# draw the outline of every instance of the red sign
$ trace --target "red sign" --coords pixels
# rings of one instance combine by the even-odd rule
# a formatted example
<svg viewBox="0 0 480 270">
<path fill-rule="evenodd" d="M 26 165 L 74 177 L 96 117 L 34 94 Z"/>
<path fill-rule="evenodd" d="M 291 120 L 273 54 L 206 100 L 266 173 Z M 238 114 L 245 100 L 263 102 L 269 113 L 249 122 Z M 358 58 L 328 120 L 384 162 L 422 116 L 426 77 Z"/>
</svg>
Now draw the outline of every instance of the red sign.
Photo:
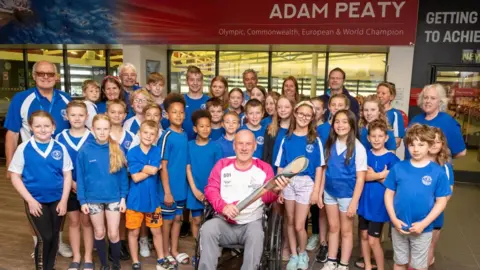
<svg viewBox="0 0 480 270">
<path fill-rule="evenodd" d="M 197 0 L 158 1 L 150 0 L 125 1 L 120 6 L 121 10 L 119 30 L 121 43 L 140 44 L 148 43 L 179 44 L 326 44 L 349 45 L 412 45 L 415 41 L 418 7 L 418 0 L 388 1 L 363 0 L 351 1 L 325 0 L 321 1 L 311 0 L 290 1 L 282 0 L 226 0 L 222 1 L 216 0 L 201 1 Z"/>
<path fill-rule="evenodd" d="M 457 97 L 474 97 L 478 96 L 478 91 L 480 90 L 473 88 L 455 88 L 453 89 L 454 93 L 454 96 Z"/>
</svg>

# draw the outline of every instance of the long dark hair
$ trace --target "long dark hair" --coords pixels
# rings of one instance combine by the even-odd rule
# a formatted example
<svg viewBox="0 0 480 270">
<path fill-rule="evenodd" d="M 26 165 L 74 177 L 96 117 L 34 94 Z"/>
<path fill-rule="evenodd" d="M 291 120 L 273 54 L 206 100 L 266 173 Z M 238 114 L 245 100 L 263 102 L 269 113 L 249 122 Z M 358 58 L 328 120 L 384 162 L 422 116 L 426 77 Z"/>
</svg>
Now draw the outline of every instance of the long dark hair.
<svg viewBox="0 0 480 270">
<path fill-rule="evenodd" d="M 326 147 L 325 162 L 327 163 L 330 155 L 331 149 L 338 137 L 336 133 L 334 128 L 336 119 L 340 114 L 345 114 L 347 117 L 349 125 L 351 129 L 348 135 L 346 144 L 347 146 L 347 152 L 345 160 L 345 165 L 348 165 L 353 155 L 355 148 L 357 132 L 356 117 L 352 111 L 348 110 L 340 110 L 333 116 L 331 129 L 330 130 L 329 136 L 326 143 Z"/>
<path fill-rule="evenodd" d="M 104 78 L 101 84 L 101 96 L 100 100 L 105 102 L 108 101 L 105 93 L 106 83 L 108 82 L 116 84 L 120 91 L 118 99 L 122 100 L 123 101 L 127 104 L 129 104 L 129 103 L 126 99 L 125 91 L 119 79 L 116 77 L 109 75 Z"/>
</svg>

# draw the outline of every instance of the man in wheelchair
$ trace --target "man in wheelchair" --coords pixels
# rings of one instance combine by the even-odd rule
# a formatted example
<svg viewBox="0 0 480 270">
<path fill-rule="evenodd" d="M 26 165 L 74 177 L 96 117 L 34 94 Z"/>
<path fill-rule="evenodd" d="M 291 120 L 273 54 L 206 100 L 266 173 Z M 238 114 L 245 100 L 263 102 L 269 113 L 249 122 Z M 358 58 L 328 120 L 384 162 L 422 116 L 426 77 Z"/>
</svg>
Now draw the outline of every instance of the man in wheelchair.
<svg viewBox="0 0 480 270">
<path fill-rule="evenodd" d="M 260 263 L 262 255 L 264 242 L 264 233 L 261 221 L 265 205 L 275 201 L 279 192 L 288 185 L 288 178 L 282 177 L 276 180 L 277 187 L 272 191 L 265 191 L 252 203 L 239 213 L 236 204 L 248 196 L 265 182 L 274 177 L 273 171 L 270 165 L 258 159 L 253 159 L 253 154 L 257 146 L 254 134 L 248 130 L 241 130 L 236 135 L 234 141 L 234 149 L 237 157 L 225 158 L 217 162 L 210 175 L 205 191 L 205 197 L 218 215 L 204 223 L 200 230 L 200 255 L 199 270 L 211 270 L 217 268 L 220 246 L 237 245 L 243 245 L 244 249 L 242 269 L 249 270 L 256 269 Z"/>
</svg>

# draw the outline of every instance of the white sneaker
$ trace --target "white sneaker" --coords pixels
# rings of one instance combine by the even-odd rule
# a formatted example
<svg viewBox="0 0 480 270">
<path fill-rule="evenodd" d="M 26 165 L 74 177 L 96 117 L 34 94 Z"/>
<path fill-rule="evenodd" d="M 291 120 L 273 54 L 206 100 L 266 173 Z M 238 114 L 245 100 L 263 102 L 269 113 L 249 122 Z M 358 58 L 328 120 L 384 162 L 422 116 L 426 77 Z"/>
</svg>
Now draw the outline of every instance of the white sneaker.
<svg viewBox="0 0 480 270">
<path fill-rule="evenodd" d="M 58 253 L 63 257 L 67 258 L 71 258 L 73 255 L 71 248 L 68 244 L 61 242 L 59 244 Z"/>
<path fill-rule="evenodd" d="M 140 255 L 143 257 L 149 257 L 150 255 L 150 251 L 148 243 L 148 240 L 143 238 L 144 239 L 140 238 L 139 243 L 140 251 Z"/>
<path fill-rule="evenodd" d="M 311 251 L 317 248 L 319 241 L 319 236 L 318 234 L 314 234 L 309 237 L 306 248 L 307 251 Z"/>
<path fill-rule="evenodd" d="M 349 270 L 349 267 L 348 266 L 338 265 L 336 269 L 339 270 Z"/>
<path fill-rule="evenodd" d="M 320 270 L 336 270 L 340 268 L 337 268 L 337 263 L 332 261 L 327 261 L 324 265 L 322 269 Z"/>
</svg>

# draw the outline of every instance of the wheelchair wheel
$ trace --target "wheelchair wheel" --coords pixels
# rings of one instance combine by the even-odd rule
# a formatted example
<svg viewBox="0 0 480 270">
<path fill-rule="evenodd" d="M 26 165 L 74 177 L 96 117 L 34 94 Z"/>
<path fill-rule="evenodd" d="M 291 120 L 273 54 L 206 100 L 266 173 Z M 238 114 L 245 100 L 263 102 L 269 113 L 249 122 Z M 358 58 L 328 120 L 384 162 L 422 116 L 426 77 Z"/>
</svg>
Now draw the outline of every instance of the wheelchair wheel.
<svg viewBox="0 0 480 270">
<path fill-rule="evenodd" d="M 273 211 L 269 218 L 268 223 L 268 227 L 266 231 L 267 235 L 265 235 L 267 241 L 265 241 L 267 246 L 265 248 L 263 256 L 262 261 L 261 269 L 268 270 L 280 270 L 282 267 L 281 253 L 282 249 L 282 243 L 283 221 L 283 217 Z"/>
</svg>

